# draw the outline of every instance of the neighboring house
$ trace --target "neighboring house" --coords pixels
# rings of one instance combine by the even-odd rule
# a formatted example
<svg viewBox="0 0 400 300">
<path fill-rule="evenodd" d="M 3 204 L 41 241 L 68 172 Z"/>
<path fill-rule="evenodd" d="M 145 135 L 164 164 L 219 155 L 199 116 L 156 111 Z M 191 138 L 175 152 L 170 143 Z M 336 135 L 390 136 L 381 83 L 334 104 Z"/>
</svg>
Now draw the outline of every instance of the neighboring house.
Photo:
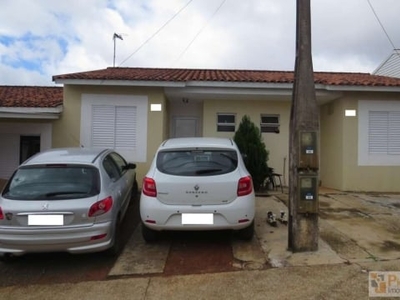
<svg viewBox="0 0 400 300">
<path fill-rule="evenodd" d="M 0 179 L 7 179 L 18 165 L 32 155 L 38 152 L 52 147 L 54 138 L 53 135 L 53 122 L 61 116 L 63 100 L 63 87 L 57 87 L 17 86 L 0 86 Z"/>
<path fill-rule="evenodd" d="M 52 147 L 80 146 L 87 147 L 107 147 L 114 148 L 138 164 L 139 181 L 144 176 L 160 143 L 167 138 L 183 136 L 232 137 L 244 115 L 248 115 L 261 130 L 263 139 L 270 154 L 268 164 L 284 176 L 284 182 L 288 185 L 289 127 L 294 72 L 237 70 L 168 69 L 136 68 L 108 68 L 100 70 L 53 76 L 53 82 L 64 85 L 64 98 L 62 114 L 59 119 L 52 120 Z M 400 79 L 360 73 L 329 73 L 315 72 L 316 97 L 320 108 L 320 178 L 322 186 L 347 191 L 377 191 L 400 192 L 397 180 L 400 176 Z M 13 121 L 0 119 L 1 124 Z"/>
<path fill-rule="evenodd" d="M 245 113 L 261 128 L 263 138 L 270 153 L 268 164 L 284 175 L 286 184 L 288 182 L 289 126 L 294 72 L 235 70 L 166 69 L 138 68 L 108 68 L 100 70 L 53 76 L 53 80 L 58 84 L 64 84 L 64 109 L 62 118 L 55 121 L 53 146 L 106 146 L 116 148 L 128 158 L 138 163 L 138 173 L 141 178 L 148 168 L 158 145 L 166 138 L 184 136 L 205 136 L 232 137 Z M 320 108 L 320 179 L 323 186 L 342 190 L 365 191 L 400 191 L 397 178 L 400 178 L 400 79 L 355 73 L 327 73 L 315 72 L 316 97 Z"/>
<path fill-rule="evenodd" d="M 393 77 L 400 78 L 400 49 L 395 49 L 391 55 L 384 61 L 382 63 L 373 73 L 375 75 L 388 76 Z"/>
</svg>

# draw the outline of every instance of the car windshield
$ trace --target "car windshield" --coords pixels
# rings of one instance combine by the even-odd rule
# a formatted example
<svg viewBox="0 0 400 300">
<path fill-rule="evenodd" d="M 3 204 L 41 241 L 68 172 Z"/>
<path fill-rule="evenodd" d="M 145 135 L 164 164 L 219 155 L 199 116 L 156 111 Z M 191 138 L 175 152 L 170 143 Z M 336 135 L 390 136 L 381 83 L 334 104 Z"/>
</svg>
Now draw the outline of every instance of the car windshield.
<svg viewBox="0 0 400 300">
<path fill-rule="evenodd" d="M 160 172 L 172 175 L 187 176 L 209 176 L 225 174 L 233 171 L 237 168 L 238 162 L 237 152 L 233 150 L 209 149 L 204 149 L 200 150 L 196 149 L 197 150 L 176 150 L 160 151 L 157 156 L 157 168 Z"/>
<path fill-rule="evenodd" d="M 2 195 L 5 198 L 17 200 L 48 200 L 71 199 L 81 198 L 93 196 L 99 194 L 100 184 L 99 173 L 97 169 L 91 166 L 71 165 L 47 165 L 43 166 L 32 166 L 19 168 L 15 173 L 5 188 Z"/>
</svg>

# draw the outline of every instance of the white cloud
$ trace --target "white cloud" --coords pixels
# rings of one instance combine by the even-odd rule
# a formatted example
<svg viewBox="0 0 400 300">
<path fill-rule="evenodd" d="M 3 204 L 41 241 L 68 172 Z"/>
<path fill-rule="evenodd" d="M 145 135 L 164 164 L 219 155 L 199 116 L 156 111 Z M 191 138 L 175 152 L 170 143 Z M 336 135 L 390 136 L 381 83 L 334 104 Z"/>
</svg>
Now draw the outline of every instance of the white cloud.
<svg viewBox="0 0 400 300">
<path fill-rule="evenodd" d="M 12 85 L 43 86 L 50 85 L 49 74 L 42 74 L 37 71 L 33 71 L 25 69 L 19 68 L 15 68 L 0 64 L 0 74 L 4 74 L 1 80 L 0 85 Z"/>
<path fill-rule="evenodd" d="M 51 79 L 52 75 L 96 69 L 112 66 L 113 56 L 113 42 L 112 37 L 114 32 L 122 34 L 123 40 L 116 40 L 116 64 L 126 67 L 144 66 L 153 67 L 210 68 L 285 70 L 294 70 L 295 48 L 296 0 L 226 0 L 223 6 L 215 13 L 222 0 L 193 0 L 151 40 L 147 41 L 190 0 L 76 0 L 64 1 L 42 0 L 3 0 L 0 12 L 0 67 L 1 73 L 0 84 L 41 84 L 52 85 Z M 338 71 L 371 72 L 391 53 L 392 47 L 366 0 L 338 0 L 334 1 L 312 1 L 312 26 L 314 71 Z M 397 33 L 400 23 L 397 15 L 400 10 L 400 0 L 370 0 L 381 21 L 396 47 L 400 49 L 400 37 Z M 132 55 L 140 47 L 139 51 Z"/>
</svg>

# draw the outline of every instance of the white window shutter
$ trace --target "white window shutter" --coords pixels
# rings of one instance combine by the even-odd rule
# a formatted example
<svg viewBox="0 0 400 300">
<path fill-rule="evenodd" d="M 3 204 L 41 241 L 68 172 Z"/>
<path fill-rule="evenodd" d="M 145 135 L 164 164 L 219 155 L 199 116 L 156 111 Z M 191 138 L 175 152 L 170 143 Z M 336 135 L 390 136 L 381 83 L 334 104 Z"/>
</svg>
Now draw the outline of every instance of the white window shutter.
<svg viewBox="0 0 400 300">
<path fill-rule="evenodd" d="M 389 137 L 388 150 L 388 154 L 400 155 L 400 112 L 396 111 L 397 112 L 389 112 L 389 131 L 388 135 Z"/>
<path fill-rule="evenodd" d="M 389 117 L 388 112 L 380 111 L 369 111 L 369 141 L 368 146 L 370 154 L 387 154 L 388 150 L 388 135 Z"/>
<path fill-rule="evenodd" d="M 137 146 L 137 110 L 135 106 L 124 106 L 102 105 L 92 105 L 92 125 L 91 146 L 97 148 L 109 148 L 117 150 L 135 150 Z"/>
<path fill-rule="evenodd" d="M 137 110 L 135 106 L 116 106 L 116 124 L 115 147 L 116 150 L 129 149 L 136 149 L 137 145 Z"/>
<path fill-rule="evenodd" d="M 115 106 L 103 105 L 92 105 L 92 127 L 91 142 L 91 146 L 95 148 L 109 148 L 113 149 L 115 145 Z"/>
<path fill-rule="evenodd" d="M 376 154 L 399 155 L 400 153 L 400 112 L 376 111 L 369 111 L 369 154 Z"/>
<path fill-rule="evenodd" d="M 80 137 L 80 144 L 84 147 L 110 148 L 116 150 L 128 160 L 138 162 L 147 162 L 148 116 L 148 97 L 140 95 L 91 94 L 82 94 Z"/>
</svg>

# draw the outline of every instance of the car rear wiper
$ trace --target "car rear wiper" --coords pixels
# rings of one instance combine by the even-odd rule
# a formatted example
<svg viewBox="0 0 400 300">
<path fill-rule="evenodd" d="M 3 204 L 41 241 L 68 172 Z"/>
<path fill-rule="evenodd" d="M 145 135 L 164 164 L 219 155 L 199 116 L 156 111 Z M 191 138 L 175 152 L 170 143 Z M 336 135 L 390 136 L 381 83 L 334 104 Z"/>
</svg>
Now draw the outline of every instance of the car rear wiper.
<svg viewBox="0 0 400 300">
<path fill-rule="evenodd" d="M 195 173 L 199 175 L 201 174 L 205 174 L 210 173 L 219 172 L 223 170 L 219 168 L 218 169 L 216 168 L 211 168 L 213 169 L 209 169 L 197 170 Z"/>
</svg>

